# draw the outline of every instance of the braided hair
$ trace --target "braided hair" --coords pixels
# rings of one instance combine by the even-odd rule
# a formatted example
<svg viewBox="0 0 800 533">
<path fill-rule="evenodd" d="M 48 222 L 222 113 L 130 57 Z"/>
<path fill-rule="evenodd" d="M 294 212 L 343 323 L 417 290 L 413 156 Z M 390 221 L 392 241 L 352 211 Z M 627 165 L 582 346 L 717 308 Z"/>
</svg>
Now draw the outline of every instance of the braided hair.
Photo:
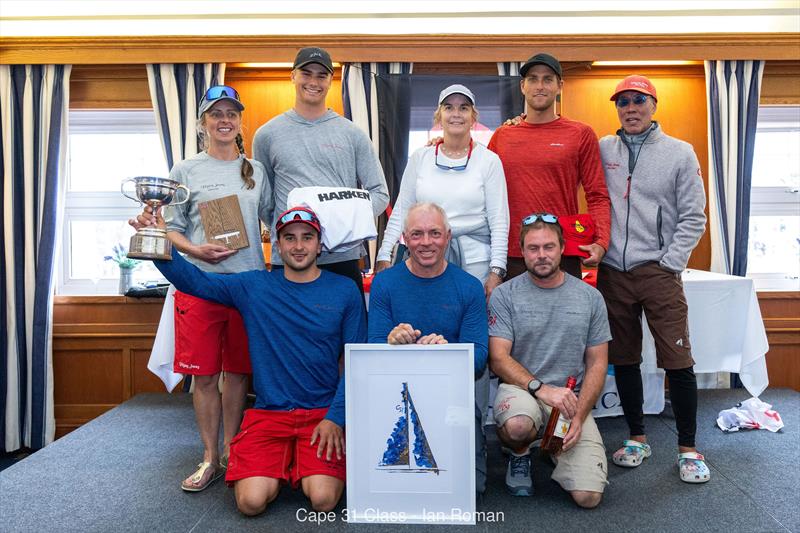
<svg viewBox="0 0 800 533">
<path fill-rule="evenodd" d="M 244 156 L 242 160 L 241 173 L 241 177 L 244 182 L 247 189 L 253 189 L 255 185 L 255 181 L 252 177 L 254 172 L 252 165 L 246 157 L 242 134 L 238 133 L 235 140 L 237 146 L 240 154 Z"/>
</svg>

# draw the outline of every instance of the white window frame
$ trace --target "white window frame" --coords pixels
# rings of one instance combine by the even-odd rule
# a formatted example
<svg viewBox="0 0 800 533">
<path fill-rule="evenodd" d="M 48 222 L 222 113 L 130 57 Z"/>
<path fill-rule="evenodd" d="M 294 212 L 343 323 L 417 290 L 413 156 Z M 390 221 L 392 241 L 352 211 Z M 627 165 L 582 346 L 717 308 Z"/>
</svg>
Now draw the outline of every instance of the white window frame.
<svg viewBox="0 0 800 533">
<path fill-rule="evenodd" d="M 784 186 L 758 186 L 752 185 L 750 193 L 750 217 L 767 216 L 800 216 L 800 190 L 794 187 Z M 800 106 L 773 106 L 763 105 L 759 107 L 757 133 L 766 132 L 795 131 L 800 129 Z M 748 273 L 747 277 L 752 278 L 758 290 L 800 290 L 800 280 L 786 274 L 776 273 Z"/>
<path fill-rule="evenodd" d="M 74 278 L 70 276 L 71 266 L 71 244 L 70 225 L 72 221 L 91 220 L 112 220 L 129 219 L 141 211 L 141 206 L 122 195 L 120 191 L 94 192 L 70 192 L 68 184 L 65 188 L 64 217 L 61 230 L 62 242 L 58 272 L 56 294 L 63 295 L 116 295 L 118 290 L 118 279 L 101 279 L 96 281 L 86 278 Z M 157 133 L 157 128 L 153 110 L 131 110 L 104 109 L 106 110 L 85 110 L 69 111 L 69 134 L 79 133 Z M 66 184 L 70 179 L 70 164 L 66 170 Z M 121 243 L 127 247 L 129 243 Z"/>
</svg>

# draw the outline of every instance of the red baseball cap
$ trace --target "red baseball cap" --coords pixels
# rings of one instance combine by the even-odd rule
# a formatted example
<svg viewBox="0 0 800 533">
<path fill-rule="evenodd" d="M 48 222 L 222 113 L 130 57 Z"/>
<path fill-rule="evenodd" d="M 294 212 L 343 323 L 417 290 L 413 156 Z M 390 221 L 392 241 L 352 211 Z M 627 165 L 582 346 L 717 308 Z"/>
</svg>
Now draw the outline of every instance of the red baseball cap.
<svg viewBox="0 0 800 533">
<path fill-rule="evenodd" d="M 615 90 L 610 99 L 612 101 L 616 101 L 619 94 L 626 91 L 635 91 L 650 96 L 657 101 L 657 97 L 656 88 L 649 79 L 644 76 L 638 75 L 632 75 L 625 78 L 617 85 Z"/>
<path fill-rule="evenodd" d="M 321 233 L 321 224 L 316 214 L 309 208 L 302 206 L 297 206 L 286 210 L 278 216 L 275 225 L 277 234 L 286 226 L 295 223 L 303 223 L 308 225 L 315 229 L 318 233 Z"/>
<path fill-rule="evenodd" d="M 589 257 L 589 253 L 579 249 L 578 246 L 589 245 L 593 243 L 595 239 L 595 225 L 590 214 L 576 214 L 578 215 L 559 216 L 558 221 L 562 228 L 565 244 L 563 255 L 570 256 Z"/>
</svg>

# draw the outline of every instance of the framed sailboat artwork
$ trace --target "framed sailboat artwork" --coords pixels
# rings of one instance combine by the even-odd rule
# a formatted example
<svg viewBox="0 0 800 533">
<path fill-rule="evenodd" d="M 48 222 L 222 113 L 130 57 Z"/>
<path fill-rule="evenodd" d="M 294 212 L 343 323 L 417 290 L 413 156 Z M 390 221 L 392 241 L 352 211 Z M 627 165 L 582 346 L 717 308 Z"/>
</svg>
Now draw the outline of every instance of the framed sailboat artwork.
<svg viewBox="0 0 800 533">
<path fill-rule="evenodd" d="M 475 524 L 475 460 L 474 353 L 472 344 L 420 345 L 391 346 L 384 344 L 354 344 L 345 347 L 347 492 L 347 518 L 349 522 L 378 523 Z"/>
</svg>

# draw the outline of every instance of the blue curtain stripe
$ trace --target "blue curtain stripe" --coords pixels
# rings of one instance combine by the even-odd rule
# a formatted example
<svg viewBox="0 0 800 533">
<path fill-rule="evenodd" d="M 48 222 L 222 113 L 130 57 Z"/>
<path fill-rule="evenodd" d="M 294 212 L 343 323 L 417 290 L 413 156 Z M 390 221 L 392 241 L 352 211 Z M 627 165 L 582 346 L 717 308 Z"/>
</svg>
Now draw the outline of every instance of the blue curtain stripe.
<svg viewBox="0 0 800 533">
<path fill-rule="evenodd" d="M 5 399 L 12 398 L 13 411 L 8 418 L 5 400 L 0 415 L 0 438 L 6 453 L 24 447 L 36 450 L 48 444 L 53 439 L 54 423 L 52 388 L 52 299 L 58 217 L 61 206 L 62 147 L 66 134 L 66 125 L 63 121 L 68 105 L 67 89 L 71 67 L 67 65 L 0 65 L 0 82 L 3 100 L 0 104 L 4 127 L 2 131 L 3 191 L 0 201 L 10 212 L 10 228 L 0 219 L 0 294 L 3 301 L 13 300 L 14 310 L 9 314 L 4 307 L 0 313 L 3 329 L 0 339 L 0 394 Z M 11 255 L 6 254 L 6 239 L 10 235 L 13 240 Z M 10 283 L 5 275 L 14 272 Z M 10 190 L 10 198 L 4 195 Z"/>
</svg>

